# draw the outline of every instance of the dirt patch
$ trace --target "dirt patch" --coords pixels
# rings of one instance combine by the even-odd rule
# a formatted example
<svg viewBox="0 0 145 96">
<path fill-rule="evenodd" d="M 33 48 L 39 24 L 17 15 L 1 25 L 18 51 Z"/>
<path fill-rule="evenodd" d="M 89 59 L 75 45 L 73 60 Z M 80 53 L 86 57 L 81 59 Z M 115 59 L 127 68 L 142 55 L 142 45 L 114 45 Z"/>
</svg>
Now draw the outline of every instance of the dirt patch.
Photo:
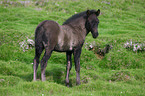
<svg viewBox="0 0 145 96">
<path fill-rule="evenodd" d="M 91 50 L 95 53 L 95 55 L 98 57 L 96 58 L 103 59 L 106 54 L 109 53 L 110 49 L 112 49 L 112 46 L 108 44 L 103 48 L 95 47 L 94 46 Z"/>
<path fill-rule="evenodd" d="M 93 51 L 97 58 L 99 59 L 103 59 L 106 54 L 110 52 L 109 51 L 114 47 L 110 44 L 104 44 L 106 45 L 102 44 L 104 45 L 94 42 L 96 41 L 94 41 L 90 43 L 86 43 L 84 44 L 85 48 L 86 49 L 90 51 Z"/>
</svg>

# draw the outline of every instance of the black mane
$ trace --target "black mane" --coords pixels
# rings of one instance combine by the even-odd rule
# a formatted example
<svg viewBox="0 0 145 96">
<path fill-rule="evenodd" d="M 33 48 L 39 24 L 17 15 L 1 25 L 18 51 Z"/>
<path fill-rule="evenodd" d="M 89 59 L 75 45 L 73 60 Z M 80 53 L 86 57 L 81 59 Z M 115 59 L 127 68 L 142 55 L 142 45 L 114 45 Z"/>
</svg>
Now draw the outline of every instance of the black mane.
<svg viewBox="0 0 145 96">
<path fill-rule="evenodd" d="M 84 12 L 81 12 L 77 14 L 74 15 L 66 20 L 63 24 L 63 25 L 68 24 L 76 19 L 81 17 L 84 16 L 85 18 L 86 14 L 87 11 L 82 11 Z M 91 13 L 98 12 L 95 10 L 90 10 Z"/>
<path fill-rule="evenodd" d="M 82 16 L 86 15 L 86 11 L 82 12 L 79 13 L 74 15 L 66 20 L 63 24 L 63 25 L 67 24 L 76 19 Z"/>
</svg>

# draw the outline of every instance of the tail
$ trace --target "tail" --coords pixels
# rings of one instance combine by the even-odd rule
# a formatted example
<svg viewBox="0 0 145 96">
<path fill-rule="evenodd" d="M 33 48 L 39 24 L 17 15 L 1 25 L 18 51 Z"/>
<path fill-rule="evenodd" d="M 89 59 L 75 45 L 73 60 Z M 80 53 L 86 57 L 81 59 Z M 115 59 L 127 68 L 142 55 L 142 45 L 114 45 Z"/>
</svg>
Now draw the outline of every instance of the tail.
<svg viewBox="0 0 145 96">
<path fill-rule="evenodd" d="M 46 20 L 42 22 L 37 26 L 37 27 L 35 31 L 35 47 L 40 46 L 40 45 L 43 46 L 42 38 L 44 37 L 42 37 L 45 31 L 43 27 L 44 23 L 45 25 Z"/>
<path fill-rule="evenodd" d="M 43 35 L 45 32 L 44 28 L 43 27 L 46 21 L 44 21 L 40 23 L 37 27 L 35 31 L 35 56 L 36 56 L 39 57 L 44 49 L 43 39 Z M 37 56 L 37 55 L 38 55 L 39 56 Z"/>
</svg>

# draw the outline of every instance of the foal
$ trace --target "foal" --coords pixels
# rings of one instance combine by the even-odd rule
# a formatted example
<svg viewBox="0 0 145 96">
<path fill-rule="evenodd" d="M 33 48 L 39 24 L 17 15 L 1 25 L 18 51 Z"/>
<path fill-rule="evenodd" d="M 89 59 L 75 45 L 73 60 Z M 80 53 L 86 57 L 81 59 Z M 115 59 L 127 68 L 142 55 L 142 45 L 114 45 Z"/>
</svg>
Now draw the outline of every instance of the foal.
<svg viewBox="0 0 145 96">
<path fill-rule="evenodd" d="M 62 52 L 66 52 L 67 63 L 66 72 L 67 70 L 66 77 L 66 86 L 70 87 L 69 86 L 69 74 L 72 66 L 72 62 L 71 57 L 73 53 L 74 57 L 75 66 L 76 74 L 76 84 L 79 85 L 80 83 L 80 59 L 81 51 L 85 38 L 90 31 L 91 31 L 93 38 L 97 38 L 98 34 L 98 28 L 99 20 L 97 17 L 99 16 L 100 12 L 99 8 L 96 12 L 96 10 L 88 10 L 74 15 L 64 22 L 63 25 L 59 25 L 58 23 L 54 21 L 46 20 L 40 23 L 37 27 L 35 31 L 35 50 L 34 67 L 33 65 L 34 71 L 34 75 L 33 79 L 35 82 L 36 78 L 37 70 L 39 63 L 39 59 L 42 52 L 45 48 L 45 52 L 43 57 L 41 61 L 41 77 L 42 81 L 45 81 L 45 71 L 47 64 L 47 62 L 50 57 L 52 52 L 55 51 Z"/>
</svg>

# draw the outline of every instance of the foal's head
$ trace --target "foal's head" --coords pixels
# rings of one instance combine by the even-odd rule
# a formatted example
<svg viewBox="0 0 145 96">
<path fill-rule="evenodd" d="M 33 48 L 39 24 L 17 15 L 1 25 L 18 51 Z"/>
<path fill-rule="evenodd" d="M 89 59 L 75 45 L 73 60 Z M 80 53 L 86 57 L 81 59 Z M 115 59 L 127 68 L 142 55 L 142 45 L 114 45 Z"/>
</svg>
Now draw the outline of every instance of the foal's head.
<svg viewBox="0 0 145 96">
<path fill-rule="evenodd" d="M 98 34 L 99 36 L 98 29 L 99 19 L 96 17 L 98 17 L 100 13 L 100 9 L 96 10 L 98 11 L 94 10 L 87 10 L 86 13 L 87 14 L 86 18 L 87 20 L 86 21 L 86 25 L 85 25 L 88 32 L 91 31 L 93 38 L 97 38 Z"/>
</svg>

